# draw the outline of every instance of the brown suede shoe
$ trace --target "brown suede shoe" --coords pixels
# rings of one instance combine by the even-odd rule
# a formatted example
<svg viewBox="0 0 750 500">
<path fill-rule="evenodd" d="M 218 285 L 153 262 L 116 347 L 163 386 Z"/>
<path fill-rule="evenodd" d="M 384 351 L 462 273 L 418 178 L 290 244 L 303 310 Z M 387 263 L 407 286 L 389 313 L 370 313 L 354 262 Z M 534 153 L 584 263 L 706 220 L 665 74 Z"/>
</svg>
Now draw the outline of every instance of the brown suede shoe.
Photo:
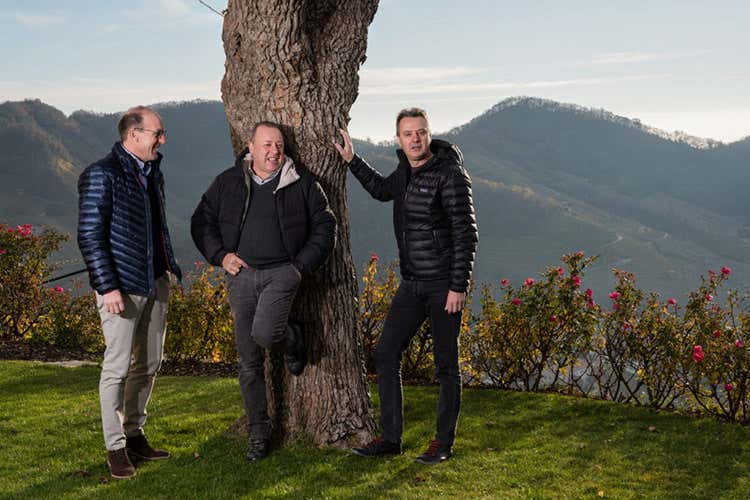
<svg viewBox="0 0 750 500">
<path fill-rule="evenodd" d="M 108 457 L 107 462 L 112 477 L 118 479 L 124 479 L 132 477 L 135 475 L 135 468 L 131 462 L 125 449 L 125 447 L 117 450 L 108 450 Z"/>
<path fill-rule="evenodd" d="M 126 438 L 126 447 L 128 455 L 135 461 L 143 460 L 148 461 L 167 459 L 171 456 L 170 452 L 162 449 L 153 449 L 149 444 L 145 436 L 140 435 L 138 436 L 130 437 Z"/>
</svg>

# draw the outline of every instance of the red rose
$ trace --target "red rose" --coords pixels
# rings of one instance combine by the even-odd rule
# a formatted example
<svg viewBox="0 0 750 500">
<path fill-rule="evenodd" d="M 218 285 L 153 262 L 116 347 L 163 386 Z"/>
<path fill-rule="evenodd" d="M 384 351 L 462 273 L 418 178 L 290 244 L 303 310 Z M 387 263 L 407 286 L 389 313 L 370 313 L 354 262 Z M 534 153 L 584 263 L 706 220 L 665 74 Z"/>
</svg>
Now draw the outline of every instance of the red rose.
<svg viewBox="0 0 750 500">
<path fill-rule="evenodd" d="M 701 346 L 700 345 L 696 345 L 695 347 L 694 345 L 694 350 L 692 355 L 693 359 L 696 363 L 699 363 L 703 361 L 705 356 Z"/>
<path fill-rule="evenodd" d="M 502 286 L 506 286 L 508 284 L 508 280 L 506 279 L 502 279 L 500 282 L 500 283 Z"/>
<path fill-rule="evenodd" d="M 721 330 L 718 329 L 713 332 L 713 335 L 715 338 L 719 338 L 721 335 Z"/>
<path fill-rule="evenodd" d="M 519 306 L 521 304 L 521 300 L 518 298 L 514 298 L 513 300 L 512 298 L 512 303 L 517 306 Z"/>
<path fill-rule="evenodd" d="M 734 390 L 733 384 L 730 382 L 728 383 L 726 383 L 724 387 L 726 392 L 730 392 L 733 390 Z"/>
<path fill-rule="evenodd" d="M 721 268 L 721 273 L 726 276 L 730 275 L 731 273 L 731 269 L 728 267 L 725 266 Z"/>
<path fill-rule="evenodd" d="M 593 296 L 593 293 L 592 289 L 588 288 L 587 288 L 585 292 L 585 294 L 590 300 Z"/>
<path fill-rule="evenodd" d="M 575 287 L 576 287 L 580 286 L 581 282 L 581 278 L 577 275 L 572 277 L 572 281 Z"/>
<path fill-rule="evenodd" d="M 676 305 L 677 303 L 676 299 L 672 298 L 669 298 L 667 301 L 668 304 L 671 305 Z"/>
<path fill-rule="evenodd" d="M 742 340 L 738 339 L 735 341 L 735 345 L 737 348 L 741 348 L 744 347 L 744 344 Z"/>
</svg>

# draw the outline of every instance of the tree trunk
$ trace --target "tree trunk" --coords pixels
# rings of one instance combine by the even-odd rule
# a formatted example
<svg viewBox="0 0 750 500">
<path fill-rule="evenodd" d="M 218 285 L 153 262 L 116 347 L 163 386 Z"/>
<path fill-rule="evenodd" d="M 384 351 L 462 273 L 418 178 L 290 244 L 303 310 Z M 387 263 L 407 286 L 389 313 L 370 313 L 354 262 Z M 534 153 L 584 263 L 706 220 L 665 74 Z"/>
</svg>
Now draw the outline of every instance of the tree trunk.
<svg viewBox="0 0 750 500">
<path fill-rule="evenodd" d="M 371 439 L 375 431 L 358 334 L 356 311 L 357 282 L 350 244 L 346 184 L 346 170 L 331 143 L 349 122 L 349 111 L 358 93 L 358 69 L 365 59 L 367 31 L 377 9 L 378 0 L 230 0 L 224 20 L 223 37 L 226 60 L 222 93 L 235 154 L 244 147 L 253 124 L 264 119 L 283 124 L 290 156 L 310 169 L 325 191 L 338 221 L 336 248 L 324 268 L 313 276 L 304 278 L 291 317 L 303 324 L 308 350 L 309 363 L 301 377 L 288 376 L 281 355 L 272 355 L 266 365 L 269 403 L 276 438 L 286 441 L 303 435 L 318 445 L 342 446 Z"/>
</svg>

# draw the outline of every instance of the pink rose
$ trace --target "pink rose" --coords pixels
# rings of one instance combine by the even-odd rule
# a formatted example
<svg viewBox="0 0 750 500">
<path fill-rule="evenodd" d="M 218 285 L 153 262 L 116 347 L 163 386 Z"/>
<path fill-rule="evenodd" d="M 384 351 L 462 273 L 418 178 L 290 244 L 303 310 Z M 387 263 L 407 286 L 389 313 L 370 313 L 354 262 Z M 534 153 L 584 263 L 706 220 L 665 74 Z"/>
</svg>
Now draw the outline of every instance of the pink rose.
<svg viewBox="0 0 750 500">
<path fill-rule="evenodd" d="M 741 348 L 744 347 L 744 342 L 742 340 L 738 339 L 735 341 L 735 345 L 737 348 Z"/>
<path fill-rule="evenodd" d="M 721 273 L 726 276 L 730 275 L 731 273 L 731 269 L 728 267 L 725 266 L 721 268 Z"/>
<path fill-rule="evenodd" d="M 706 294 L 705 296 L 705 300 L 710 302 L 711 301 L 713 300 L 713 296 L 710 294 Z"/>
<path fill-rule="evenodd" d="M 593 296 L 593 293 L 592 289 L 588 288 L 587 288 L 585 292 L 585 294 L 590 300 Z"/>
<path fill-rule="evenodd" d="M 7 253 L 7 250 L 5 249 L 0 249 L 0 255 L 3 255 Z"/>
<path fill-rule="evenodd" d="M 619 304 L 615 302 L 614 304 L 613 302 L 613 306 L 612 306 L 614 310 L 618 310 L 619 308 Z"/>
<path fill-rule="evenodd" d="M 615 291 L 614 291 L 609 294 L 609 298 L 610 298 L 613 300 L 617 300 L 621 295 L 619 292 Z"/>
<path fill-rule="evenodd" d="M 676 299 L 672 298 L 669 298 L 667 301 L 668 304 L 671 305 L 676 305 L 677 303 Z"/>
<path fill-rule="evenodd" d="M 502 286 L 506 286 L 508 284 L 508 280 L 506 279 L 502 279 L 500 282 L 500 283 Z"/>
<path fill-rule="evenodd" d="M 58 293 L 60 293 L 64 292 L 64 288 L 60 286 L 56 286 L 55 288 L 54 286 L 54 291 Z"/>
<path fill-rule="evenodd" d="M 578 276 L 576 275 L 571 278 L 574 285 L 576 287 L 580 286 L 581 282 L 581 278 Z"/>
<path fill-rule="evenodd" d="M 726 392 L 730 392 L 733 390 L 734 390 L 733 384 L 731 382 L 727 382 L 724 387 Z"/>
<path fill-rule="evenodd" d="M 524 282 L 524 284 L 527 288 L 533 286 L 535 283 L 535 279 L 533 278 L 527 278 Z"/>
<path fill-rule="evenodd" d="M 379 256 L 374 252 L 371 252 L 370 257 L 370 261 L 372 262 L 376 262 L 379 260 Z"/>
<path fill-rule="evenodd" d="M 517 306 L 521 305 L 521 300 L 518 298 L 513 298 L 512 301 L 513 304 Z"/>
<path fill-rule="evenodd" d="M 588 307 L 592 309 L 596 307 L 596 302 L 592 299 L 588 301 Z"/>
<path fill-rule="evenodd" d="M 561 276 L 564 274 L 564 271 L 562 267 L 558 267 L 557 270 L 558 275 Z"/>
<path fill-rule="evenodd" d="M 575 253 L 576 257 L 581 258 L 584 256 L 584 252 L 583 251 L 579 251 Z"/>
<path fill-rule="evenodd" d="M 199 260 L 196 260 L 194 263 L 195 269 L 199 269 L 202 266 L 203 262 Z"/>
</svg>

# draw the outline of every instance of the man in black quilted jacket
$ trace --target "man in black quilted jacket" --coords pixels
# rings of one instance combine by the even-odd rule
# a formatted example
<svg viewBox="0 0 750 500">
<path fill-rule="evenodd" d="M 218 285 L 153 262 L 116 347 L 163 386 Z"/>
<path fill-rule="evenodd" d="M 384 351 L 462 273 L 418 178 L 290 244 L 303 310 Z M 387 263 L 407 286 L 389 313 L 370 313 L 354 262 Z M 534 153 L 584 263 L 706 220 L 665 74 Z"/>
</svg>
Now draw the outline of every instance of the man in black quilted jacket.
<svg viewBox="0 0 750 500">
<path fill-rule="evenodd" d="M 427 317 L 431 320 L 436 376 L 440 385 L 436 436 L 416 461 L 425 464 L 437 464 L 452 456 L 461 396 L 461 383 L 458 360 L 461 318 L 474 261 L 478 236 L 472 198 L 471 181 L 463 166 L 463 157 L 458 147 L 445 141 L 432 139 L 426 112 L 418 108 L 401 110 L 396 119 L 397 138 L 401 147 L 397 152 L 399 163 L 397 169 L 387 177 L 380 174 L 354 153 L 352 141 L 346 131 L 340 130 L 344 145 L 334 145 L 362 186 L 377 200 L 393 202 L 394 228 L 398 246 L 402 281 L 394 297 L 376 351 L 376 362 L 381 409 L 382 436 L 352 452 L 361 456 L 370 457 L 401 454 L 401 438 L 403 430 L 403 411 L 401 377 L 401 358 L 410 341 Z"/>
<path fill-rule="evenodd" d="M 168 271 L 181 278 L 180 270 L 174 258 L 165 216 L 164 201 L 164 183 L 160 168 L 162 156 L 158 149 L 167 139 L 160 116 L 150 108 L 139 106 L 129 110 L 119 119 L 118 130 L 121 140 L 114 145 L 109 155 L 87 167 L 78 181 L 79 199 L 78 244 L 89 273 L 90 282 L 95 291 L 106 346 L 99 386 L 102 424 L 111 475 L 116 478 L 126 478 L 135 475 L 134 461 L 167 459 L 170 452 L 150 447 L 143 430 L 147 415 L 146 408 L 162 358 L 169 292 Z"/>
<path fill-rule="evenodd" d="M 246 457 L 251 463 L 265 458 L 269 452 L 272 427 L 268 412 L 264 368 L 265 350 L 282 348 L 286 351 L 288 370 L 294 375 L 301 374 L 307 360 L 303 333 L 294 324 L 289 325 L 288 320 L 294 298 L 303 276 L 312 273 L 323 264 L 334 247 L 336 222 L 323 190 L 306 168 L 286 156 L 284 138 L 279 124 L 265 121 L 256 124 L 251 131 L 247 147 L 238 156 L 234 166 L 219 174 L 202 197 L 191 219 L 191 233 L 197 248 L 209 262 L 225 269 L 229 302 L 233 315 L 236 344 L 239 357 L 239 380 L 248 419 L 249 437 Z"/>
</svg>

